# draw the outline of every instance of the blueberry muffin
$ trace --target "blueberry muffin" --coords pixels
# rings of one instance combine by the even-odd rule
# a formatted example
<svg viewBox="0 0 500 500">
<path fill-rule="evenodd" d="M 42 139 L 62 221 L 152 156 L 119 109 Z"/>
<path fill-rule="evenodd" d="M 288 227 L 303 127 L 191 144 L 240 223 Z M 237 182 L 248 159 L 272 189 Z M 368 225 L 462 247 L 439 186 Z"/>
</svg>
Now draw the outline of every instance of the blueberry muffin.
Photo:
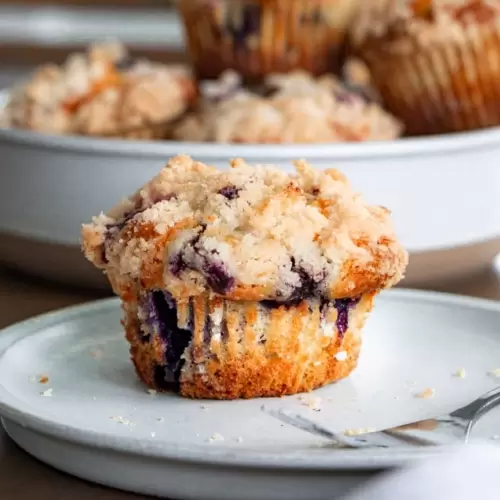
<svg viewBox="0 0 500 500">
<path fill-rule="evenodd" d="M 296 69 L 302 69 L 318 75 L 337 69 L 340 64 L 347 29 L 360 0 L 179 0 L 179 9 L 184 22 L 188 48 L 197 74 L 200 79 L 215 79 L 225 70 L 232 69 L 241 74 L 245 81 L 258 81 L 268 74 L 276 72 L 286 72 Z"/>
<path fill-rule="evenodd" d="M 170 160 L 157 176 L 128 199 L 105 215 L 101 214 L 82 229 L 84 253 L 91 262 L 106 273 L 114 290 L 121 297 L 124 313 L 123 323 L 137 373 L 148 387 L 161 391 L 176 391 L 185 397 L 227 399 L 278 396 L 308 391 L 348 376 L 356 365 L 361 347 L 361 330 L 378 292 L 395 284 L 402 278 L 407 262 L 407 254 L 395 238 L 387 209 L 368 205 L 353 191 L 344 177 L 336 170 L 316 171 L 303 161 L 296 162 L 296 174 L 289 174 L 270 166 L 247 166 L 243 160 L 233 160 L 229 170 L 218 171 L 183 155 Z"/>
<path fill-rule="evenodd" d="M 175 66 L 169 66 L 131 58 L 121 44 L 105 43 L 90 47 L 87 54 L 72 54 L 62 66 L 47 65 L 39 69 L 28 82 L 12 90 L 9 101 L 3 115 L 3 125 L 34 130 L 47 133 L 154 139 L 163 137 L 168 133 L 171 122 L 176 119 L 190 107 L 196 98 L 195 84 L 186 68 Z"/>
<path fill-rule="evenodd" d="M 353 141 L 388 140 L 397 138 L 403 130 L 399 121 L 383 109 L 376 101 L 376 93 L 369 93 L 369 85 L 361 82 L 361 76 L 351 68 L 349 84 L 343 83 L 331 74 L 316 78 L 305 72 L 297 71 L 287 74 L 268 75 L 261 86 L 253 88 L 242 87 L 237 75 L 232 72 L 225 72 L 218 81 L 210 81 L 200 86 L 200 102 L 197 110 L 180 121 L 174 131 L 174 137 L 179 140 L 196 142 L 241 143 L 331 143 Z"/>
<path fill-rule="evenodd" d="M 374 81 L 388 109 L 404 122 L 406 131 L 411 135 L 434 134 L 471 130 L 500 124 L 500 90 L 497 83 L 500 77 L 500 0 L 369 0 L 359 12 L 350 36 L 355 52 L 367 62 Z"/>
</svg>

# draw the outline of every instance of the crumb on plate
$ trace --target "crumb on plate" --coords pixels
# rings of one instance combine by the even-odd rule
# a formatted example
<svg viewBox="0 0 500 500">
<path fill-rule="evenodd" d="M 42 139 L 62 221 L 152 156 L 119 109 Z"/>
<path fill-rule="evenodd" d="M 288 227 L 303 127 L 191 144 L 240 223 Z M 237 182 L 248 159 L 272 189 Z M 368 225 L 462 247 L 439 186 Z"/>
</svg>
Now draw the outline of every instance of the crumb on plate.
<svg viewBox="0 0 500 500">
<path fill-rule="evenodd" d="M 344 361 L 346 360 L 348 356 L 346 351 L 340 351 L 334 355 L 334 358 L 338 361 Z"/>
<path fill-rule="evenodd" d="M 113 416 L 109 418 L 116 422 L 126 426 L 130 426 L 134 425 L 131 421 L 121 416 Z"/>
<path fill-rule="evenodd" d="M 415 395 L 417 398 L 424 399 L 429 399 L 434 397 L 435 395 L 435 389 L 433 388 L 427 388 L 422 391 L 423 392 L 418 393 Z"/>
<path fill-rule="evenodd" d="M 347 429 L 344 431 L 344 435 L 347 436 L 352 437 L 375 432 L 375 429 L 370 427 L 366 427 L 368 428 Z"/>
<path fill-rule="evenodd" d="M 318 397 L 311 397 L 307 399 L 303 398 L 301 398 L 301 400 L 303 405 L 306 406 L 312 410 L 317 412 L 321 411 L 322 403 L 322 398 Z"/>
<path fill-rule="evenodd" d="M 213 434 L 208 440 L 208 442 L 220 441 L 224 441 L 225 439 L 221 434 L 217 433 Z"/>
</svg>

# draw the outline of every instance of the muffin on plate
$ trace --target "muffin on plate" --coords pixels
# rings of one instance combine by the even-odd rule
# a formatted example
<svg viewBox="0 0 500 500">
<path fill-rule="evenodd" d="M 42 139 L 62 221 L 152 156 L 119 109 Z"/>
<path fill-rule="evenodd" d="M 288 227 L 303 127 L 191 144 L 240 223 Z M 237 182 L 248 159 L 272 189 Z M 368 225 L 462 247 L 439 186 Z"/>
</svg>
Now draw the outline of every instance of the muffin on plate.
<svg viewBox="0 0 500 500">
<path fill-rule="evenodd" d="M 179 0 L 179 7 L 184 23 L 188 47 L 197 75 L 201 79 L 217 78 L 225 69 L 233 69 L 242 75 L 245 80 L 259 80 L 268 73 L 287 72 L 294 69 L 303 69 L 317 75 L 339 68 L 347 28 L 360 0 Z"/>
<path fill-rule="evenodd" d="M 369 0 L 364 8 L 360 9 L 352 28 L 351 40 L 355 50 L 368 64 L 374 81 L 388 109 L 403 121 L 407 132 L 414 135 L 443 133 L 470 130 L 500 124 L 500 90 L 498 84 L 500 76 L 500 0 Z"/>
<path fill-rule="evenodd" d="M 354 91 L 347 87 L 331 74 L 316 78 L 300 70 L 287 74 L 278 74 L 266 76 L 263 86 L 256 90 L 241 87 L 237 74 L 226 71 L 218 80 L 202 84 L 200 88 L 200 103 L 198 109 L 181 120 L 174 130 L 173 135 L 176 139 L 195 142 L 204 141 L 223 143 L 330 143 L 352 141 L 385 140 L 398 138 L 402 131 L 401 123 L 372 100 L 367 91 L 361 92 L 361 85 Z"/>
<path fill-rule="evenodd" d="M 277 396 L 311 390 L 348 376 L 356 365 L 360 351 L 362 326 L 378 292 L 395 284 L 402 278 L 408 256 L 396 239 L 387 209 L 368 205 L 351 188 L 344 177 L 336 170 L 316 171 L 303 161 L 296 162 L 296 174 L 290 174 L 270 166 L 247 166 L 243 160 L 232 160 L 230 169 L 220 171 L 182 155 L 172 159 L 153 180 L 107 214 L 98 216 L 82 230 L 84 253 L 91 262 L 106 273 L 114 290 L 121 298 L 124 311 L 123 323 L 137 373 L 148 387 L 161 391 L 177 391 L 185 397 L 225 399 Z"/>
<path fill-rule="evenodd" d="M 29 81 L 12 90 L 9 101 L 3 113 L 3 126 L 24 128 L 46 133 L 89 135 L 94 136 L 141 138 L 163 138 L 168 131 L 171 123 L 190 107 L 196 98 L 196 87 L 188 69 L 177 66 L 170 66 L 139 60 L 133 60 L 122 45 L 115 43 L 104 43 L 91 46 L 87 54 L 72 54 L 61 67 L 52 64 L 41 67 Z"/>
</svg>

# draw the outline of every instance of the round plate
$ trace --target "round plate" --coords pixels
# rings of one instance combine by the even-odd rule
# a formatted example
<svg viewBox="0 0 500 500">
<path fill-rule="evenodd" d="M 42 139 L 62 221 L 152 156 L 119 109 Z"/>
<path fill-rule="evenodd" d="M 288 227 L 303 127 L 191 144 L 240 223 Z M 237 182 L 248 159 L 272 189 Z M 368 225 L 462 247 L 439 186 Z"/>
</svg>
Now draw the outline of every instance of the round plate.
<svg viewBox="0 0 500 500">
<path fill-rule="evenodd" d="M 121 330 L 119 303 L 115 298 L 56 312 L 11 327 L 0 334 L 0 410 L 8 434 L 29 453 L 60 469 L 89 480 L 137 492 L 189 499 L 231 499 L 237 487 L 240 499 L 328 499 L 356 477 L 352 470 L 366 471 L 400 465 L 406 461 L 436 453 L 443 449 L 403 447 L 390 450 L 337 450 L 327 442 L 280 423 L 260 410 L 262 405 L 292 408 L 337 431 L 363 427 L 380 429 L 446 413 L 462 405 L 496 386 L 497 380 L 489 373 L 500 366 L 500 303 L 431 293 L 401 290 L 386 292 L 379 297 L 373 314 L 368 320 L 360 366 L 349 379 L 306 395 L 274 399 L 239 401 L 193 401 L 170 394 L 150 394 L 136 379 Z M 478 426 L 477 437 L 490 438 L 500 429 L 493 412 Z M 435 389 L 435 397 L 425 400 L 416 396 L 427 388 Z M 466 378 L 454 376 L 461 367 L 466 370 Z M 312 411 L 311 404 L 320 406 L 320 411 Z"/>
</svg>

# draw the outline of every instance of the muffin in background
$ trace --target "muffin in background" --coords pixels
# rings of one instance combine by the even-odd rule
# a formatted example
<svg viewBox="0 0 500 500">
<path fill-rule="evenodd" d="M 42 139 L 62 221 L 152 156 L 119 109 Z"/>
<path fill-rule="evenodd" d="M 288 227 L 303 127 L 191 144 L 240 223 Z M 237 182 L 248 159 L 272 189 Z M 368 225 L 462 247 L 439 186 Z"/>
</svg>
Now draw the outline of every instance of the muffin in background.
<svg viewBox="0 0 500 500">
<path fill-rule="evenodd" d="M 266 76 L 261 86 L 254 88 L 243 87 L 237 74 L 231 71 L 224 72 L 218 80 L 202 82 L 200 86 L 200 101 L 197 109 L 177 123 L 172 136 L 177 140 L 200 142 L 272 144 L 285 143 L 327 143 L 390 140 L 399 137 L 402 131 L 401 123 L 386 111 L 373 99 L 377 97 L 366 79 L 369 75 L 359 66 L 349 69 L 349 79 L 345 84 L 333 75 L 326 75 L 316 78 L 303 71 L 295 71 L 285 74 L 274 74 Z"/>
<path fill-rule="evenodd" d="M 48 64 L 38 68 L 29 80 L 11 89 L 6 109 L 2 112 L 2 126 L 28 129 L 44 133 L 151 139 L 162 139 L 170 132 L 170 123 L 181 115 L 195 102 L 197 95 L 196 86 L 189 69 L 183 66 L 167 65 L 131 58 L 123 45 L 111 41 L 90 46 L 86 53 L 74 53 L 60 66 Z"/>
<path fill-rule="evenodd" d="M 179 0 L 179 7 L 184 23 L 188 47 L 198 79 L 216 79 L 225 69 L 233 69 L 243 76 L 245 81 L 255 81 L 270 73 L 282 73 L 297 69 L 306 70 L 317 76 L 339 68 L 347 29 L 360 0 Z"/>
<path fill-rule="evenodd" d="M 471 130 L 500 124 L 500 6 L 499 0 L 369 0 L 359 11 L 351 29 L 350 42 L 359 56 L 367 63 L 375 85 L 380 93 L 387 109 L 403 121 L 407 133 L 411 135 L 434 134 Z"/>
<path fill-rule="evenodd" d="M 388 209 L 368 205 L 351 187 L 343 175 L 334 169 L 316 170 L 303 161 L 296 162 L 296 174 L 290 174 L 271 166 L 247 166 L 243 160 L 232 160 L 230 170 L 217 170 L 183 155 L 170 160 L 155 178 L 106 215 L 102 214 L 83 227 L 83 247 L 86 257 L 106 274 L 123 305 L 126 336 L 130 344 L 132 361 L 141 380 L 151 388 L 162 391 L 174 391 L 191 398 L 230 399 L 275 396 L 308 391 L 348 376 L 356 366 L 361 347 L 361 330 L 378 292 L 395 284 L 402 278 L 409 257 L 395 237 Z"/>
</svg>

